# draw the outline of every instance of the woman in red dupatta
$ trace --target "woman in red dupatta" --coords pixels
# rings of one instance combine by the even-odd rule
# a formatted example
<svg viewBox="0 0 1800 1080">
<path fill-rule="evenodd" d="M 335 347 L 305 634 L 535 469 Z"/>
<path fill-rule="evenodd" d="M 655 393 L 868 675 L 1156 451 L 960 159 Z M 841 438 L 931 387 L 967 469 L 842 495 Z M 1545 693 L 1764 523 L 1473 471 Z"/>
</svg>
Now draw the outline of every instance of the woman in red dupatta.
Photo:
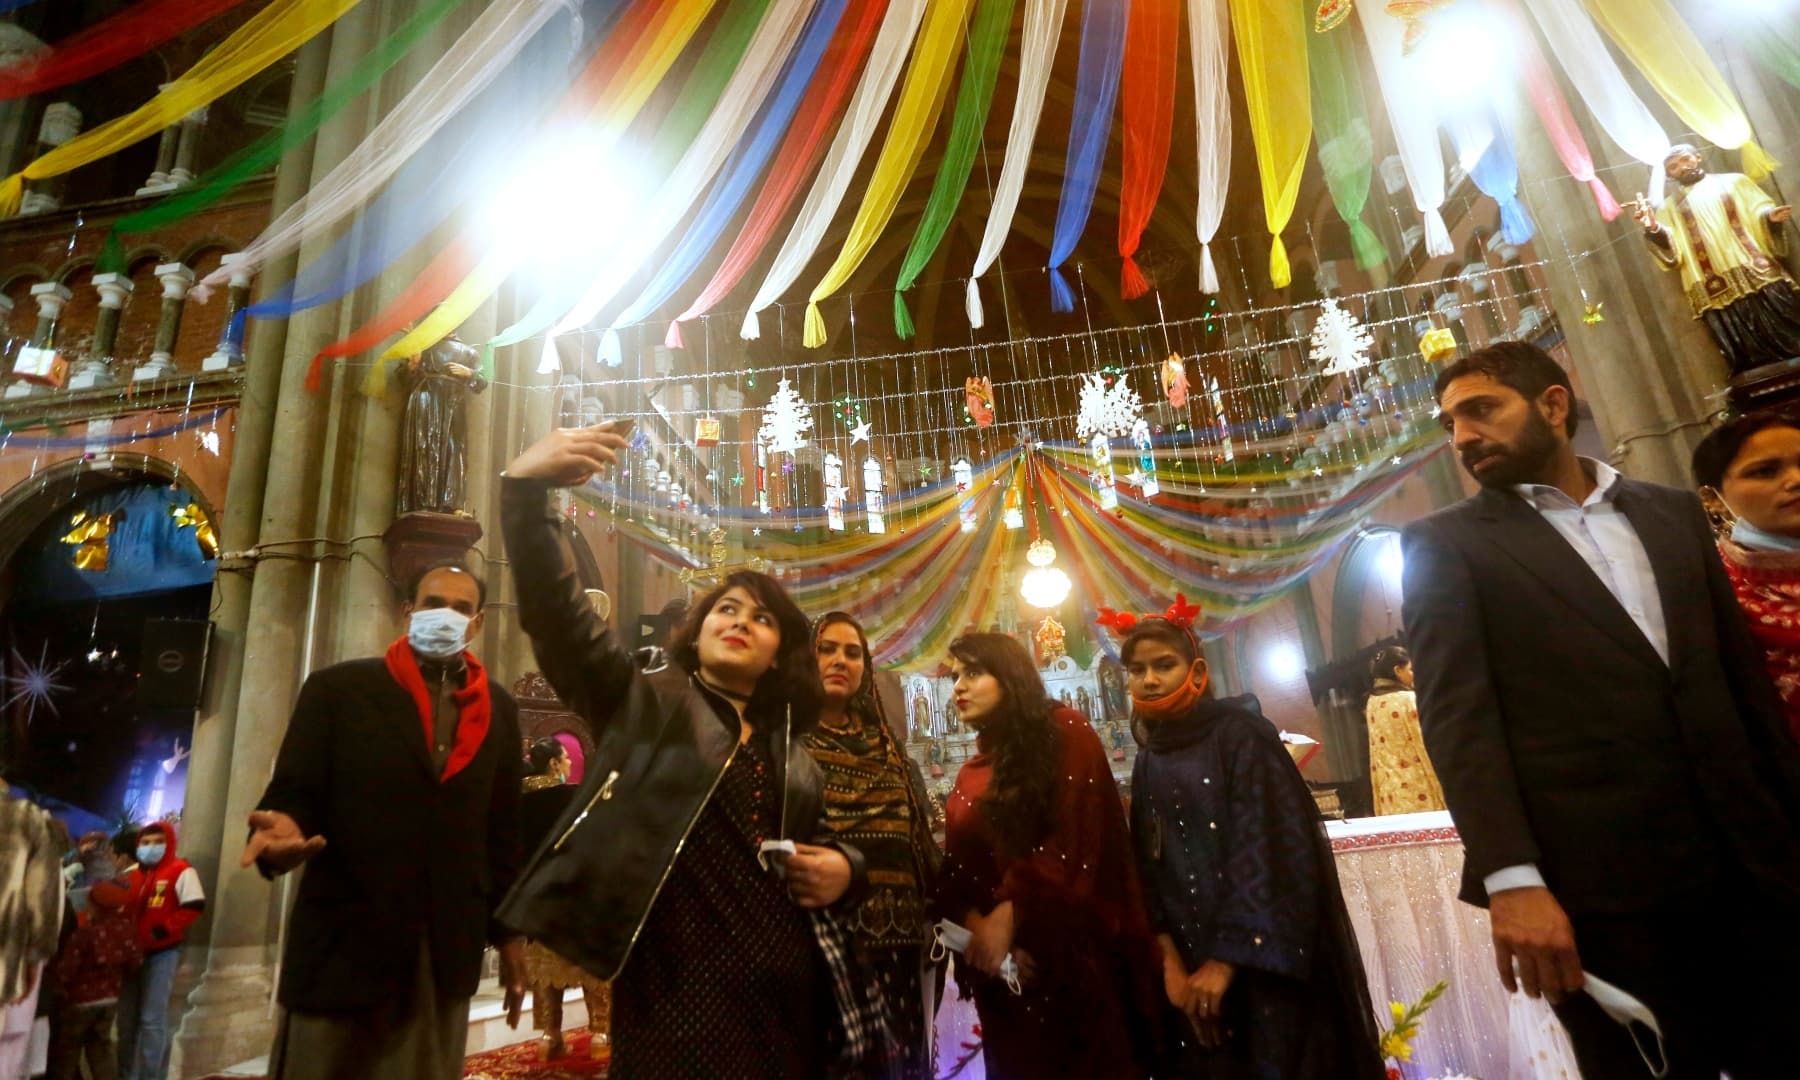
<svg viewBox="0 0 1800 1080">
<path fill-rule="evenodd" d="M 1754 636 L 1763 648 L 1767 666 L 1782 701 L 1790 734 L 1800 741 L 1800 418 L 1781 412 L 1757 412 L 1736 417 L 1709 434 L 1695 450 L 1692 467 L 1704 502 L 1720 526 L 1719 548 L 1725 569 Z"/>
</svg>

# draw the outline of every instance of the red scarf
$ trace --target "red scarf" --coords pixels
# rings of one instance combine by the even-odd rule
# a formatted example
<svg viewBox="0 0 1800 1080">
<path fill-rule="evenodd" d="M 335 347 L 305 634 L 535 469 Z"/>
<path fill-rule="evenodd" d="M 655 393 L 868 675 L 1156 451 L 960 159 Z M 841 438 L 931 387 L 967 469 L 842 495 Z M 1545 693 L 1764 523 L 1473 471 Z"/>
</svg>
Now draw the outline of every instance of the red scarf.
<svg viewBox="0 0 1800 1080">
<path fill-rule="evenodd" d="M 440 779 L 446 782 L 471 762 L 482 746 L 490 725 L 491 702 L 487 672 L 472 654 L 466 651 L 462 655 L 468 674 L 463 686 L 452 696 L 460 711 L 453 745 Z M 435 735 L 432 702 L 414 652 L 403 635 L 386 651 L 385 660 L 389 673 L 412 697 L 420 713 L 428 750 Z"/>
</svg>

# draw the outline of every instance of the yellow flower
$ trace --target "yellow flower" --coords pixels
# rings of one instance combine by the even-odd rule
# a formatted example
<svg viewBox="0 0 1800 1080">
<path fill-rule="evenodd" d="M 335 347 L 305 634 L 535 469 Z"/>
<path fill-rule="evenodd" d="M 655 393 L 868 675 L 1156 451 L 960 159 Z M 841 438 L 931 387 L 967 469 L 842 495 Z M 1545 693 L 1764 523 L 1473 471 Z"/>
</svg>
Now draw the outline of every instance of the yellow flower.
<svg viewBox="0 0 1800 1080">
<path fill-rule="evenodd" d="M 1383 1057 L 1395 1059 L 1402 1062 L 1409 1062 L 1412 1050 L 1410 1044 L 1403 1038 L 1391 1032 L 1383 1038 L 1380 1048 Z"/>
<path fill-rule="evenodd" d="M 1401 1002 L 1390 1001 L 1390 1012 L 1395 1023 L 1398 1024 L 1403 1021 L 1406 1013 L 1406 1008 Z"/>
</svg>

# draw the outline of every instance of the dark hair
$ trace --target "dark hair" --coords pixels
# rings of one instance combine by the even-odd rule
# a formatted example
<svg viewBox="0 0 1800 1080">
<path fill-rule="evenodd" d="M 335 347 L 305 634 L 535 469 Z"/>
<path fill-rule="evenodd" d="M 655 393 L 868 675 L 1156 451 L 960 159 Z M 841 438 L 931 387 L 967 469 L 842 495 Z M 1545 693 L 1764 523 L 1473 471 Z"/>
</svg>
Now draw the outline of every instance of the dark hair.
<svg viewBox="0 0 1800 1080">
<path fill-rule="evenodd" d="M 1124 638 L 1119 647 L 1120 662 L 1129 666 L 1131 656 L 1138 644 L 1147 641 L 1157 641 L 1168 645 L 1182 655 L 1190 664 L 1200 656 L 1195 639 L 1188 629 L 1163 618 L 1151 618 L 1138 621 Z"/>
<path fill-rule="evenodd" d="M 864 654 L 864 669 L 861 683 L 853 693 L 850 704 L 852 709 L 863 711 L 865 715 L 885 722 L 876 703 L 876 692 L 873 662 L 865 630 L 854 617 L 844 611 L 832 611 L 819 618 L 813 626 L 812 639 L 816 658 L 818 640 L 829 626 L 841 624 L 850 626 L 856 634 Z"/>
<path fill-rule="evenodd" d="M 1755 435 L 1765 430 L 1783 427 L 1800 430 L 1800 418 L 1788 412 L 1773 409 L 1746 413 L 1727 420 L 1704 437 L 1693 452 L 1691 467 L 1696 485 L 1719 490 L 1727 473 L 1747 442 Z"/>
<path fill-rule="evenodd" d="M 114 834 L 109 841 L 110 847 L 114 854 L 123 857 L 129 857 L 134 856 L 140 830 L 135 827 L 127 827 Z"/>
<path fill-rule="evenodd" d="M 526 759 L 530 769 L 527 775 L 534 776 L 547 774 L 555 761 L 559 759 L 566 751 L 562 743 L 553 737 L 542 737 L 533 740 L 529 748 Z"/>
<path fill-rule="evenodd" d="M 1572 437 L 1578 428 L 1572 384 L 1565 370 L 1544 350 L 1527 342 L 1501 341 L 1477 350 L 1445 367 L 1435 379 L 1434 396 L 1440 403 L 1449 384 L 1457 378 L 1473 375 L 1486 375 L 1521 394 L 1529 402 L 1534 402 L 1550 387 L 1559 386 L 1570 392 L 1570 408 L 1564 424 L 1565 434 Z"/>
<path fill-rule="evenodd" d="M 780 639 L 773 665 L 759 678 L 746 711 L 746 717 L 776 719 L 790 709 L 795 733 L 811 730 L 817 723 L 823 695 L 809 624 L 803 613 L 775 579 L 757 571 L 737 570 L 690 606 L 682 622 L 669 637 L 669 651 L 674 661 L 693 674 L 700 670 L 696 644 L 703 622 L 727 591 L 740 586 L 775 617 Z"/>
<path fill-rule="evenodd" d="M 1394 680 L 1396 670 L 1411 663 L 1410 655 L 1405 648 L 1397 645 L 1389 645 L 1378 650 L 1372 659 L 1370 667 L 1372 678 L 1379 679 Z"/>
<path fill-rule="evenodd" d="M 478 610 L 485 607 L 486 589 L 484 580 L 460 560 L 452 559 L 442 559 L 431 563 L 421 569 L 411 578 L 407 595 L 408 602 L 416 602 L 420 588 L 426 577 L 439 570 L 450 570 L 464 574 L 474 581 L 478 590 Z"/>
<path fill-rule="evenodd" d="M 949 647 L 950 656 L 963 663 L 977 665 L 996 678 L 1003 693 L 999 711 L 982 724 L 982 736 L 990 745 L 994 764 L 989 789 L 979 803 L 1001 851 L 1023 857 L 1050 832 L 1056 782 L 1061 756 L 1061 737 L 1051 716 L 1052 704 L 1028 652 L 1015 638 L 999 633 L 972 633 L 959 636 Z"/>
</svg>

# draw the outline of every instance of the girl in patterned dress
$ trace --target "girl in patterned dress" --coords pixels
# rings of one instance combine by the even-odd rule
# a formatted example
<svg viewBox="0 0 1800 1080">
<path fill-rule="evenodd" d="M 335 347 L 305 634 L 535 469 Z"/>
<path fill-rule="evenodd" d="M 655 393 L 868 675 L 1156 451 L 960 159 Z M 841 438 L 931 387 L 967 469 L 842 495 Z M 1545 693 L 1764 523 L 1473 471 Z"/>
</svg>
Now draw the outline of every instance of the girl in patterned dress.
<svg viewBox="0 0 1800 1080">
<path fill-rule="evenodd" d="M 1374 687 L 1365 709 L 1368 731 L 1374 812 L 1376 816 L 1444 810 L 1446 806 L 1441 785 L 1426 751 L 1417 708 L 1410 657 L 1404 648 L 1392 645 L 1379 650 L 1371 663 Z"/>
</svg>

